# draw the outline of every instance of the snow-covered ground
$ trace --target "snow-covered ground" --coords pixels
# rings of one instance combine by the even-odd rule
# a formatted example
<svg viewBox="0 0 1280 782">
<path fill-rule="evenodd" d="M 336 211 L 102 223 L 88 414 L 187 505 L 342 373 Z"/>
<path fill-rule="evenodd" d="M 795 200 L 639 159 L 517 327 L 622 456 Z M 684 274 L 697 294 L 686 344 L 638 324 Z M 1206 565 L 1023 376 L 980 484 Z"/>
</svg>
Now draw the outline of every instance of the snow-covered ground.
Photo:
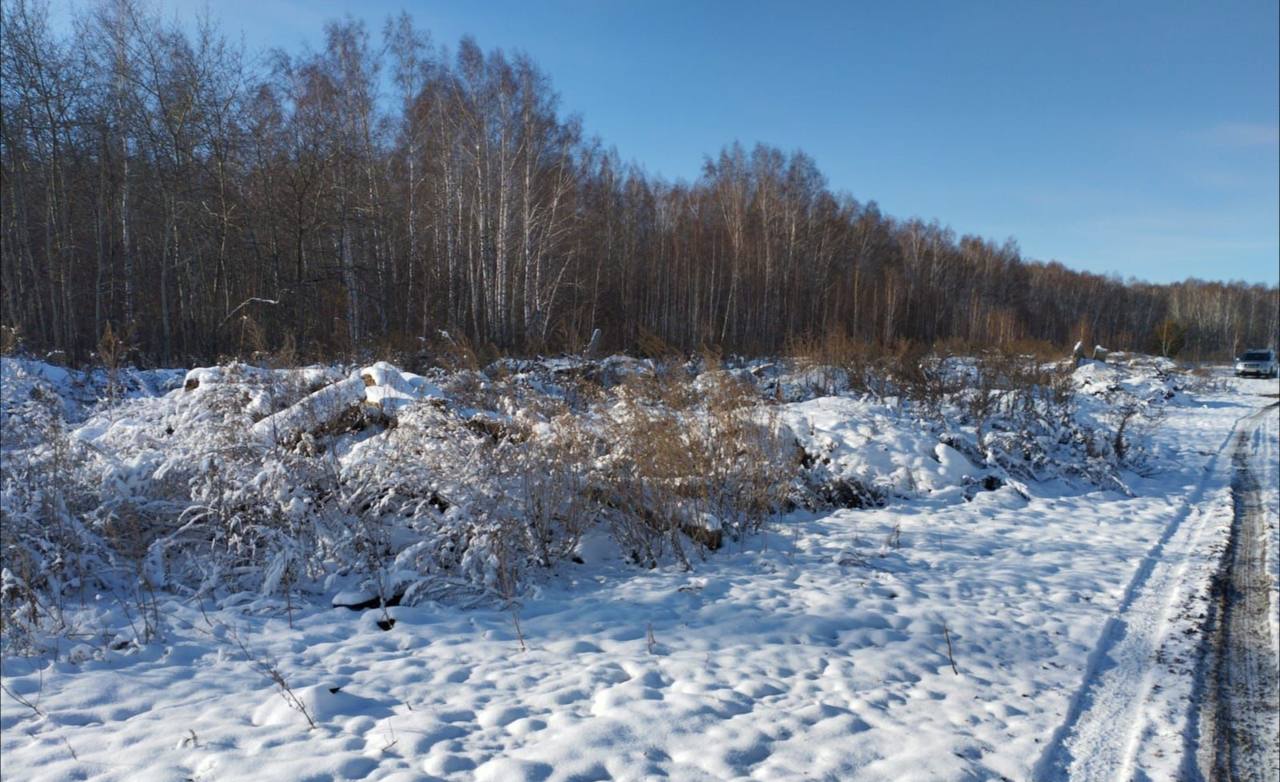
<svg viewBox="0 0 1280 782">
<path fill-rule="evenodd" d="M 1150 779 L 1174 778 L 1185 765 L 1198 628 L 1211 577 L 1231 526 L 1230 445 L 1237 422 L 1273 400 L 1275 381 L 1223 379 L 1217 387 L 1169 392 L 1159 424 L 1142 433 L 1149 461 L 1107 488 L 1029 467 L 1024 473 L 972 460 L 972 432 L 953 421 L 935 432 L 894 416 L 892 404 L 844 397 L 796 400 L 776 412 L 825 473 L 890 498 L 882 507 L 790 512 L 684 567 L 671 560 L 646 570 L 627 562 L 603 527 L 590 528 L 570 559 L 528 583 L 514 603 L 429 601 L 361 612 L 327 607 L 328 597 L 294 604 L 181 597 L 160 590 L 151 609 L 164 620 L 157 641 L 114 650 L 110 639 L 70 639 L 52 655 L 4 658 L 0 751 L 5 779 L 236 780 L 975 779 L 1103 779 L 1140 770 Z M 1159 386 L 1150 373 L 1089 366 L 1075 372 L 1084 414 L 1116 385 Z M 1276 465 L 1263 481 L 1273 553 L 1277 543 Z M 1263 430 L 1274 456 L 1278 429 L 1273 409 Z M 411 397 L 427 382 L 412 379 L 399 393 Z M 1273 599 L 1280 572 L 1272 555 Z"/>
</svg>

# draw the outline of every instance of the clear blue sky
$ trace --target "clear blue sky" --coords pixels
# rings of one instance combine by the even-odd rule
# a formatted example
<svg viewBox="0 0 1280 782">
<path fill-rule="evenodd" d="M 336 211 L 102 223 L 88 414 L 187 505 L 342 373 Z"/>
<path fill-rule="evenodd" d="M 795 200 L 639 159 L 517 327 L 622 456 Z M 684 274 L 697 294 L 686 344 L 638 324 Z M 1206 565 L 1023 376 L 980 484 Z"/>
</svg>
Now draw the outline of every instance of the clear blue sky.
<svg viewBox="0 0 1280 782">
<path fill-rule="evenodd" d="M 208 0 L 163 0 L 164 12 L 189 17 L 206 7 L 251 48 L 320 46 L 324 21 L 351 14 L 379 32 L 384 19 L 403 8 L 451 50 L 462 34 L 473 34 L 483 48 L 523 49 L 548 71 L 567 111 L 581 114 L 586 129 L 650 171 L 672 179 L 697 177 L 704 156 L 734 140 L 803 149 L 814 157 L 834 188 L 877 201 L 889 215 L 938 219 L 956 230 L 1001 240 L 1013 235 L 1028 258 L 1058 260 L 1071 267 L 1162 282 L 1192 277 L 1280 282 L 1280 21 L 1277 0 L 1187 3 L 1174 0 L 1107 2 L 663 2 L 372 0 Z"/>
</svg>

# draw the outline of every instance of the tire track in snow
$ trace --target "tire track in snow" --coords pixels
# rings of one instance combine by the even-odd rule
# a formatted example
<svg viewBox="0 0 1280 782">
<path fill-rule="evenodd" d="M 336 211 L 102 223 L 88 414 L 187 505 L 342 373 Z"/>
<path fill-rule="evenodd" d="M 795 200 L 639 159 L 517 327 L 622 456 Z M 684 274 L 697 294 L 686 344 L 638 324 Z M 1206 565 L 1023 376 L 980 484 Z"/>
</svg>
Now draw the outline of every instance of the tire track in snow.
<svg viewBox="0 0 1280 782">
<path fill-rule="evenodd" d="M 1280 777 L 1280 678 L 1277 651 L 1272 642 L 1271 577 L 1267 567 L 1268 539 L 1266 501 L 1257 477 L 1260 469 L 1272 470 L 1272 438 L 1268 432 L 1276 406 L 1272 405 L 1251 417 L 1251 430 L 1237 433 L 1232 487 L 1234 511 L 1231 535 L 1214 584 L 1215 609 L 1212 614 L 1210 638 L 1205 646 L 1203 696 L 1200 704 L 1200 742 L 1197 773 L 1208 780 L 1272 780 Z"/>
<path fill-rule="evenodd" d="M 1154 684 L 1155 654 L 1166 634 L 1179 590 L 1175 587 L 1184 579 L 1189 553 L 1195 550 L 1209 517 L 1200 507 L 1207 491 L 1219 475 L 1218 463 L 1234 442 L 1241 423 L 1253 413 L 1240 418 L 1205 466 L 1204 474 L 1139 565 L 1114 613 L 1107 619 L 1099 639 L 1087 661 L 1082 684 L 1073 697 L 1065 719 L 1056 730 L 1032 771 L 1032 778 L 1044 782 L 1064 780 L 1112 780 L 1133 778 L 1132 766 L 1143 728 L 1142 709 Z"/>
</svg>

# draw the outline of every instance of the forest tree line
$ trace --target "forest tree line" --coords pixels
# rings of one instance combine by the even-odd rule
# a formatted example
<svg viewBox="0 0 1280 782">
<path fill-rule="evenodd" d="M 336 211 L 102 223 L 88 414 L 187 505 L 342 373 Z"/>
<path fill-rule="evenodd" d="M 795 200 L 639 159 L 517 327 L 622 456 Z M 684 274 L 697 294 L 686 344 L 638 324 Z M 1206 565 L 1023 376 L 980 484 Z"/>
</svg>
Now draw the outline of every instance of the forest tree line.
<svg viewBox="0 0 1280 782">
<path fill-rule="evenodd" d="M 579 350 L 599 328 L 603 348 L 625 350 L 655 338 L 685 351 L 710 346 L 741 353 L 770 353 L 831 334 L 875 346 L 955 340 L 989 345 L 1037 340 L 1220 358 L 1249 346 L 1272 345 L 1280 328 L 1280 294 L 1275 287 L 1193 280 L 1168 286 L 1131 282 L 1023 259 L 1016 244 L 958 235 L 936 222 L 896 219 L 829 186 L 809 156 L 732 144 L 708 159 L 696 182 L 662 181 L 585 135 L 577 118 L 563 114 L 548 78 L 526 55 L 483 50 L 468 37 L 450 52 L 402 14 L 374 33 L 354 19 L 332 22 L 314 51 L 246 53 L 207 19 L 187 29 L 134 0 L 104 0 L 80 15 L 65 35 L 51 28 L 46 8 L 30 0 L 3 0 L 0 323 L 30 350 L 88 362 L 108 326 L 132 342 L 139 362 L 170 364 L 209 361 L 255 348 L 287 346 L 303 358 L 415 349 L 448 332 L 478 345 L 519 353 Z"/>
</svg>

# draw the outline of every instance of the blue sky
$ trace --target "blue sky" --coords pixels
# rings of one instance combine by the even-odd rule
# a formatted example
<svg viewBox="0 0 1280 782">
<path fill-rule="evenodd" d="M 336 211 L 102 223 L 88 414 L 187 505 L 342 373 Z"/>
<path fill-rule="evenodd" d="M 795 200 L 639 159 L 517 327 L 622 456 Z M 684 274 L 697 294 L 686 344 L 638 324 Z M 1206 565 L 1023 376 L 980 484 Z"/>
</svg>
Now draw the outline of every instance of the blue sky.
<svg viewBox="0 0 1280 782">
<path fill-rule="evenodd" d="M 1280 282 L 1280 21 L 1275 0 L 1187 3 L 1176 0 L 1108 2 L 666 2 L 357 0 L 162 0 L 164 13 L 190 17 L 205 8 L 251 48 L 319 46 L 324 22 L 350 13 L 380 31 L 384 18 L 405 8 L 439 43 L 455 48 L 459 36 L 472 33 L 482 47 L 526 50 L 550 74 L 566 111 L 581 114 L 586 129 L 650 171 L 671 178 L 696 178 L 704 157 L 732 140 L 803 149 L 814 157 L 832 185 L 899 217 L 936 218 L 959 232 L 1018 241 L 1027 258 L 1061 261 L 1070 267 L 1161 282 L 1194 277 Z"/>
</svg>

